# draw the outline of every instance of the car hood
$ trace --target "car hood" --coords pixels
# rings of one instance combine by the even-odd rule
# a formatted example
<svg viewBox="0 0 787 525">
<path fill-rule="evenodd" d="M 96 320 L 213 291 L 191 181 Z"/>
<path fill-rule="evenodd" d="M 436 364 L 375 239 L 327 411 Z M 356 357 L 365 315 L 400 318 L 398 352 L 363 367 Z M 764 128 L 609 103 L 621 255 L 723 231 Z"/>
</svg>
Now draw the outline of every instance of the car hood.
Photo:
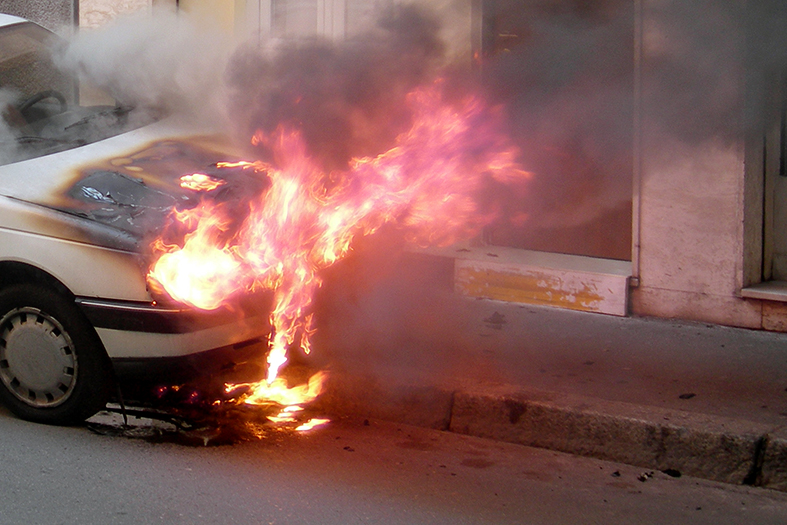
<svg viewBox="0 0 787 525">
<path fill-rule="evenodd" d="M 216 162 L 240 160 L 241 154 L 216 133 L 194 131 L 194 126 L 177 119 L 168 119 L 117 136 L 69 150 L 0 167 L 0 226 L 43 235 L 130 251 L 140 251 L 159 233 L 172 209 L 195 206 L 201 197 L 198 191 L 181 188 L 180 180 L 183 175 L 201 173 L 229 182 L 218 198 L 223 200 L 238 199 L 251 186 L 261 184 L 252 174 L 240 169 L 217 169 Z"/>
</svg>

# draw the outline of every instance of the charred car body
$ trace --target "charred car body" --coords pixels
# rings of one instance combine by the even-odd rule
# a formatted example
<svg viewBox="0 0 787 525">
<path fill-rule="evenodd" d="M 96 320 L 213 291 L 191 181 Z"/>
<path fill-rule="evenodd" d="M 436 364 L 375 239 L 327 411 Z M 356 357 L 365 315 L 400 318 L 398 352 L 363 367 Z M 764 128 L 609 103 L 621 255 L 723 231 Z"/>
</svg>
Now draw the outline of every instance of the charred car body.
<svg viewBox="0 0 787 525">
<path fill-rule="evenodd" d="M 114 390 L 115 374 L 142 365 L 142 369 L 263 340 L 269 331 L 266 314 L 252 307 L 208 313 L 186 309 L 152 293 L 146 284 L 146 248 L 174 206 L 190 206 L 198 197 L 195 191 L 178 185 L 179 177 L 187 173 L 208 172 L 223 157 L 212 138 L 184 136 L 182 122 L 145 113 L 141 118 L 123 105 L 80 105 L 77 83 L 52 65 L 47 56 L 53 35 L 39 26 L 12 16 L 0 15 L 0 104 L 4 106 L 0 134 L 0 399 L 18 416 L 39 422 L 66 424 L 81 421 L 103 407 Z M 245 178 L 240 170 L 221 170 L 221 179 Z M 234 184 L 227 184 L 222 198 L 231 199 Z"/>
</svg>

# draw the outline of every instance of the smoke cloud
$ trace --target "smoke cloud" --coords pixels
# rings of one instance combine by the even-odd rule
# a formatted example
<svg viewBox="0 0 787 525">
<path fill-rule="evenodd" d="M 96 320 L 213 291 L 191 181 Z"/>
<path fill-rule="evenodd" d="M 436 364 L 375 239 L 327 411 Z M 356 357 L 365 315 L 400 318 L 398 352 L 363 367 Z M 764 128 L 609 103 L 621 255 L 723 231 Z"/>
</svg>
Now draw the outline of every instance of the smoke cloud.
<svg viewBox="0 0 787 525">
<path fill-rule="evenodd" d="M 404 97 L 417 86 L 427 83 L 443 59 L 444 47 L 437 37 L 439 24 L 414 7 L 390 9 L 381 19 L 377 27 L 350 40 L 338 43 L 317 39 L 304 42 L 283 42 L 271 49 L 244 48 L 235 54 L 228 68 L 230 111 L 241 137 L 250 137 L 258 130 L 269 133 L 282 124 L 300 129 L 314 157 L 322 160 L 328 169 L 341 168 L 353 156 L 376 155 L 389 146 L 394 137 L 405 128 L 409 121 Z"/>
<path fill-rule="evenodd" d="M 440 11 L 440 19 L 425 9 L 410 5 L 388 9 L 374 26 L 338 43 L 320 39 L 278 40 L 263 50 L 251 44 L 235 50 L 231 40 L 192 25 L 184 12 L 128 17 L 100 30 L 83 31 L 74 38 L 60 64 L 107 90 L 122 103 L 182 112 L 232 130 L 243 144 L 259 129 L 269 132 L 282 123 L 301 129 L 312 153 L 329 169 L 342 168 L 352 156 L 374 155 L 385 149 L 410 121 L 403 98 L 415 87 L 446 71 L 446 61 L 469 50 L 468 13 L 462 1 L 419 2 Z M 497 201 L 508 216 L 527 220 L 518 228 L 504 220 L 487 230 L 487 240 L 498 244 L 628 259 L 629 255 L 635 104 L 635 5 L 627 0 L 606 0 L 595 2 L 524 3 L 518 0 L 495 0 L 482 3 L 482 45 L 478 78 L 451 73 L 451 85 L 461 92 L 483 86 L 488 99 L 502 106 L 525 167 L 536 174 L 525 194 L 510 195 L 505 188 L 491 190 L 484 198 Z M 741 131 L 762 127 L 776 84 L 787 64 L 787 16 L 780 1 L 769 0 L 744 6 L 738 2 L 705 0 L 698 2 L 649 2 L 643 5 L 642 78 L 642 131 L 663 133 L 687 145 L 718 139 L 730 143 L 740 139 Z"/>
<path fill-rule="evenodd" d="M 748 130 L 762 129 L 769 119 L 773 119 L 775 110 L 781 108 L 783 113 L 787 105 L 787 13 L 782 2 L 775 0 L 746 4 L 746 14 L 748 22 L 746 37 L 746 64 L 747 68 L 746 85 L 748 99 L 747 103 L 746 124 Z"/>
<path fill-rule="evenodd" d="M 440 74 L 447 75 L 448 92 L 460 95 L 478 88 L 506 115 L 510 132 L 520 149 L 523 166 L 535 174 L 523 194 L 499 183 L 480 196 L 488 207 L 501 206 L 507 218 L 527 216 L 522 227 L 503 220 L 486 232 L 492 243 L 625 259 L 629 257 L 635 109 L 635 10 L 631 0 L 541 2 L 483 1 L 482 50 L 476 78 L 447 68 L 450 51 L 439 35 L 454 35 L 434 15 L 416 6 L 397 6 L 384 13 L 376 26 L 339 43 L 321 39 L 281 40 L 264 49 L 249 44 L 233 50 L 233 42 L 192 25 L 183 13 L 127 18 L 101 30 L 79 33 L 59 63 L 108 91 L 121 102 L 145 108 L 154 107 L 201 117 L 232 132 L 245 145 L 258 129 L 270 133 L 283 124 L 300 129 L 310 151 L 328 170 L 344 168 L 352 157 L 373 156 L 390 147 L 396 136 L 410 125 L 406 94 Z M 712 140 L 732 143 L 764 123 L 766 102 L 787 67 L 787 14 L 779 1 L 747 2 L 704 0 L 693 2 L 645 2 L 641 64 L 643 130 L 663 134 L 690 146 Z M 441 294 L 412 309 L 419 286 L 380 293 L 380 267 L 394 259 L 384 256 L 351 261 L 333 271 L 334 304 L 324 299 L 325 310 L 336 313 L 328 319 L 324 334 L 364 352 L 370 347 L 393 352 L 417 341 L 441 339 L 435 332 L 454 329 L 429 316 L 444 307 Z M 397 251 L 398 244 L 380 242 L 370 254 Z M 439 353 L 418 353 L 429 369 Z M 352 264 L 365 265 L 366 273 L 353 270 Z M 11 96 L 0 91 L 0 106 Z M 359 275 L 369 278 L 368 287 L 359 282 Z M 0 141 L 10 131 L 0 126 Z M 354 282 L 353 288 L 334 283 Z"/>
<path fill-rule="evenodd" d="M 0 117 L 0 165 L 13 161 L 16 156 L 17 147 L 16 138 L 17 133 L 14 130 L 11 124 L 14 118 L 13 114 L 14 108 L 13 104 L 18 101 L 18 94 L 12 90 L 8 89 L 0 89 L 0 106 L 2 119 Z"/>
<path fill-rule="evenodd" d="M 137 14 L 121 18 L 101 28 L 82 31 L 75 36 L 59 61 L 60 67 L 79 74 L 83 80 L 105 90 L 120 103 L 146 109 L 155 108 L 186 114 L 198 119 L 222 123 L 225 113 L 225 85 L 222 75 L 233 48 L 233 43 L 220 35 L 193 24 L 187 16 L 161 9 L 153 16 Z"/>
<path fill-rule="evenodd" d="M 506 245 L 626 259 L 630 254 L 630 216 L 634 106 L 634 20 L 633 3 L 629 1 L 538 3 L 526 6 L 514 0 L 491 2 L 484 14 L 482 72 L 490 98 L 506 106 L 512 133 L 530 170 L 536 174 L 531 187 L 518 206 L 529 218 L 521 228 L 499 223 L 488 230 L 488 240 Z"/>
<path fill-rule="evenodd" d="M 483 51 L 478 82 L 471 85 L 467 76 L 450 76 L 449 84 L 459 92 L 482 85 L 487 98 L 505 108 L 510 130 L 520 148 L 524 166 L 535 174 L 526 193 L 513 193 L 504 186 L 494 187 L 484 197 L 501 205 L 509 218 L 528 215 L 522 228 L 503 220 L 488 231 L 488 240 L 501 244 L 625 259 L 629 257 L 635 109 L 635 10 L 631 0 L 578 1 L 526 3 L 514 0 L 484 2 Z M 188 25 L 184 16 L 130 21 L 97 33 L 80 35 L 64 57 L 64 64 L 79 70 L 121 100 L 147 106 L 160 106 L 222 119 L 244 144 L 258 129 L 270 133 L 283 123 L 301 130 L 311 153 L 330 169 L 342 169 L 351 157 L 374 155 L 387 148 L 410 121 L 405 98 L 408 92 L 446 71 L 447 49 L 438 36 L 443 29 L 435 17 L 411 5 L 388 10 L 375 28 L 340 43 L 323 40 L 279 41 L 264 50 L 247 44 L 231 54 L 228 46 Z M 666 135 L 690 146 L 718 140 L 730 143 L 741 139 L 742 133 L 762 125 L 770 78 L 779 78 L 787 64 L 787 23 L 781 2 L 748 3 L 705 0 L 694 2 L 647 2 L 643 20 L 641 76 L 643 131 Z M 446 366 L 463 346 L 453 321 L 461 317 L 456 311 L 441 318 L 434 313 L 450 311 L 450 305 L 440 293 L 424 298 L 422 283 L 412 276 L 413 286 L 394 287 L 395 279 L 379 281 L 382 263 L 392 264 L 396 243 L 379 242 L 370 259 L 357 258 L 335 268 L 328 277 L 320 306 L 326 314 L 320 343 L 336 356 L 366 356 L 359 366 L 372 368 L 380 354 L 396 355 L 398 363 L 410 359 L 429 372 Z M 425 342 L 442 341 L 442 354 Z"/>
</svg>

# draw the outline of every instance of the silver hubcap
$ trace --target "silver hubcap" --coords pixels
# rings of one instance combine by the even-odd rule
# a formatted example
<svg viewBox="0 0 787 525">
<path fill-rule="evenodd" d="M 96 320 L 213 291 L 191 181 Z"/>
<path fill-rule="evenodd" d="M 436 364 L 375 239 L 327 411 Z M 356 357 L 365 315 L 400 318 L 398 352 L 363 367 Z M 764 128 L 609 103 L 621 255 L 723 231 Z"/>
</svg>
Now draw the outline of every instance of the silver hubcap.
<svg viewBox="0 0 787 525">
<path fill-rule="evenodd" d="M 53 407 L 65 402 L 72 394 L 77 378 L 78 364 L 73 342 L 57 320 L 36 308 L 26 307 L 10 311 L 0 322 L 0 378 L 7 388 L 21 401 L 36 408 Z"/>
</svg>

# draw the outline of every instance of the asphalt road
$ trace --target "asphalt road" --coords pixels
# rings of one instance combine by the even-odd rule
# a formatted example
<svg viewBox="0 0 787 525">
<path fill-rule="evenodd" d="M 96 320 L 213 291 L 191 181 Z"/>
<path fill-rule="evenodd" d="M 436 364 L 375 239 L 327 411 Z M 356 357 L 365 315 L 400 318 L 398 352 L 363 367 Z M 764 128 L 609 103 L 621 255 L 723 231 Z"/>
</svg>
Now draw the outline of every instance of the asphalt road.
<svg viewBox="0 0 787 525">
<path fill-rule="evenodd" d="M 533 524 L 732 523 L 787 524 L 787 494 L 760 489 L 725 485 L 686 477 L 674 478 L 656 471 L 651 478 L 640 468 L 436 431 L 376 421 L 338 421 L 304 435 L 273 430 L 260 439 L 222 446 L 198 447 L 97 434 L 88 429 L 49 427 L 24 422 L 0 411 L 0 495 L 0 524 L 218 523 L 283 524 L 451 524 L 512 523 Z"/>
</svg>

